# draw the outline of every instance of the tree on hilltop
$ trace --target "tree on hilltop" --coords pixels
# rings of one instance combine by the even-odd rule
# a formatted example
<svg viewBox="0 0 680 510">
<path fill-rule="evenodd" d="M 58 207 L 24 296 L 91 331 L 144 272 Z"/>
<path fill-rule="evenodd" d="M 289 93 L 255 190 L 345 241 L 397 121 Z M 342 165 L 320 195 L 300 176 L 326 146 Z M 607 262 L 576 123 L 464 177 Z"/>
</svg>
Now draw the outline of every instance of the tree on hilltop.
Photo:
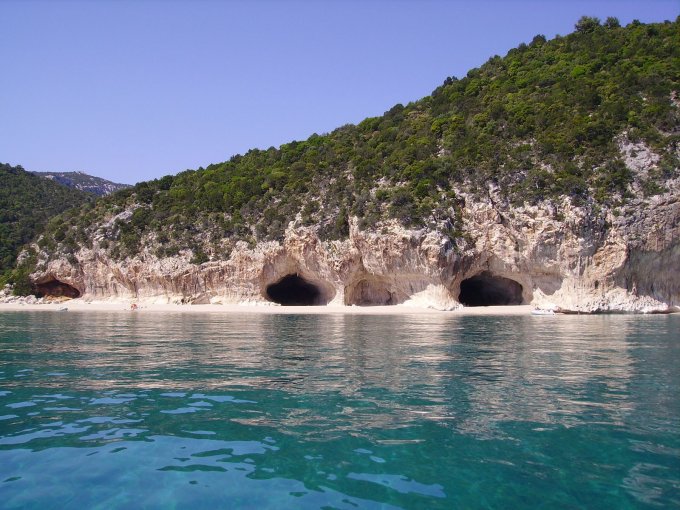
<svg viewBox="0 0 680 510">
<path fill-rule="evenodd" d="M 605 21 L 604 26 L 607 28 L 620 28 L 620 23 L 617 17 L 607 17 Z"/>
<path fill-rule="evenodd" d="M 575 27 L 576 31 L 580 33 L 587 33 L 592 32 L 597 29 L 600 25 L 600 19 L 596 17 L 583 16 L 576 22 Z"/>
</svg>

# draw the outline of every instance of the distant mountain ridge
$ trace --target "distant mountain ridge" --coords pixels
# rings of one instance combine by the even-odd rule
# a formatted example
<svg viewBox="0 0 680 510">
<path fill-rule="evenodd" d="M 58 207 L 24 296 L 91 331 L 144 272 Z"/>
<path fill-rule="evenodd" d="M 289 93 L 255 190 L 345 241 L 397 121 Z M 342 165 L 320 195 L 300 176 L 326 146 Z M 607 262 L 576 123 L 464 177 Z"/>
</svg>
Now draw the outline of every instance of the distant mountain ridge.
<svg viewBox="0 0 680 510">
<path fill-rule="evenodd" d="M 48 179 L 68 187 L 89 193 L 99 196 L 105 196 L 126 188 L 132 187 L 127 184 L 117 183 L 78 171 L 73 172 L 30 172 L 36 175 Z"/>
</svg>

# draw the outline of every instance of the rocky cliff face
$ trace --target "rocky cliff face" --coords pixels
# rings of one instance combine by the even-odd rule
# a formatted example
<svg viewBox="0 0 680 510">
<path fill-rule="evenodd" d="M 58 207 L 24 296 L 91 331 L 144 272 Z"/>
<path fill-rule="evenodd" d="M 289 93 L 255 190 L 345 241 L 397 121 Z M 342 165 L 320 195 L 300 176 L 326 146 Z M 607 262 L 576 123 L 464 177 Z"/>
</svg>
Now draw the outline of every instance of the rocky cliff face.
<svg viewBox="0 0 680 510">
<path fill-rule="evenodd" d="M 408 230 L 393 222 L 376 231 L 361 231 L 356 218 L 352 221 L 348 240 L 321 242 L 312 228 L 290 226 L 283 242 L 264 242 L 252 247 L 240 242 L 228 260 L 191 264 L 191 253 L 160 259 L 145 249 L 136 257 L 120 261 L 111 260 L 95 239 L 92 249 L 81 249 L 74 257 L 44 261 L 43 269 L 33 274 L 33 281 L 40 293 L 94 299 L 120 298 L 166 302 L 217 303 L 251 302 L 308 305 L 384 305 L 407 304 L 451 310 L 463 305 L 530 304 L 576 312 L 607 312 L 611 311 L 666 312 L 680 305 L 680 182 L 669 180 L 667 193 L 644 200 L 633 200 L 616 215 L 610 210 L 595 211 L 573 205 L 567 200 L 517 208 L 504 204 L 492 187 L 483 201 L 461 190 L 464 233 L 455 243 L 439 232 Z"/>
</svg>

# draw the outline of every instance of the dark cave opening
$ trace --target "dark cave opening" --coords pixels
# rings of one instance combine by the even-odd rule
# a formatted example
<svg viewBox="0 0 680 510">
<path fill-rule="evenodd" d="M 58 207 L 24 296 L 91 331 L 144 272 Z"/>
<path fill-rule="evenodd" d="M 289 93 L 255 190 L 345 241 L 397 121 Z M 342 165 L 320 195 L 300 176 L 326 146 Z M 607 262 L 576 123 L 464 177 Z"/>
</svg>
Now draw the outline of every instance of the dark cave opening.
<svg viewBox="0 0 680 510">
<path fill-rule="evenodd" d="M 81 294 L 79 290 L 72 286 L 55 279 L 53 279 L 45 282 L 36 284 L 36 295 L 39 297 L 60 297 L 77 298 L 81 296 Z"/>
<path fill-rule="evenodd" d="M 519 305 L 523 303 L 523 299 L 522 295 L 523 289 L 522 285 L 515 281 L 504 277 L 496 276 L 489 272 L 485 271 L 461 282 L 460 291 L 458 301 L 465 306 L 475 307 L 476 306 L 492 306 Z"/>
<path fill-rule="evenodd" d="M 307 306 L 322 305 L 320 289 L 315 285 L 296 275 L 287 275 L 277 282 L 266 287 L 266 294 L 268 299 L 276 303 L 287 306 Z"/>
</svg>

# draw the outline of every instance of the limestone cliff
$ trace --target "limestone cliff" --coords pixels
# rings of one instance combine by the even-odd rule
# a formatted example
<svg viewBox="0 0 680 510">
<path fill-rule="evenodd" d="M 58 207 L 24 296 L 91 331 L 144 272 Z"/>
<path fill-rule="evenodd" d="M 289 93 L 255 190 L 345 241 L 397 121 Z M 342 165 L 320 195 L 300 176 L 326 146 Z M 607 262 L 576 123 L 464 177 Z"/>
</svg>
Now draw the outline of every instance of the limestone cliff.
<svg viewBox="0 0 680 510">
<path fill-rule="evenodd" d="M 596 211 L 571 205 L 569 199 L 516 208 L 502 202 L 492 187 L 485 201 L 460 192 L 465 201 L 463 212 L 464 235 L 454 242 L 438 231 L 408 230 L 393 221 L 377 231 L 360 230 L 356 217 L 352 221 L 348 240 L 320 242 L 314 228 L 290 225 L 282 242 L 264 242 L 251 247 L 241 241 L 228 260 L 192 264 L 190 252 L 160 259 L 144 248 L 138 256 L 120 261 L 111 260 L 95 239 L 92 249 L 81 249 L 73 257 L 48 260 L 32 278 L 40 293 L 94 299 L 122 298 L 152 301 L 206 303 L 273 302 L 304 305 L 382 305 L 407 304 L 453 310 L 462 304 L 532 304 L 577 312 L 609 312 L 613 311 L 664 312 L 680 306 L 680 197 L 678 181 L 670 181 L 668 192 L 645 200 L 633 200 L 616 214 L 611 210 Z"/>
</svg>

